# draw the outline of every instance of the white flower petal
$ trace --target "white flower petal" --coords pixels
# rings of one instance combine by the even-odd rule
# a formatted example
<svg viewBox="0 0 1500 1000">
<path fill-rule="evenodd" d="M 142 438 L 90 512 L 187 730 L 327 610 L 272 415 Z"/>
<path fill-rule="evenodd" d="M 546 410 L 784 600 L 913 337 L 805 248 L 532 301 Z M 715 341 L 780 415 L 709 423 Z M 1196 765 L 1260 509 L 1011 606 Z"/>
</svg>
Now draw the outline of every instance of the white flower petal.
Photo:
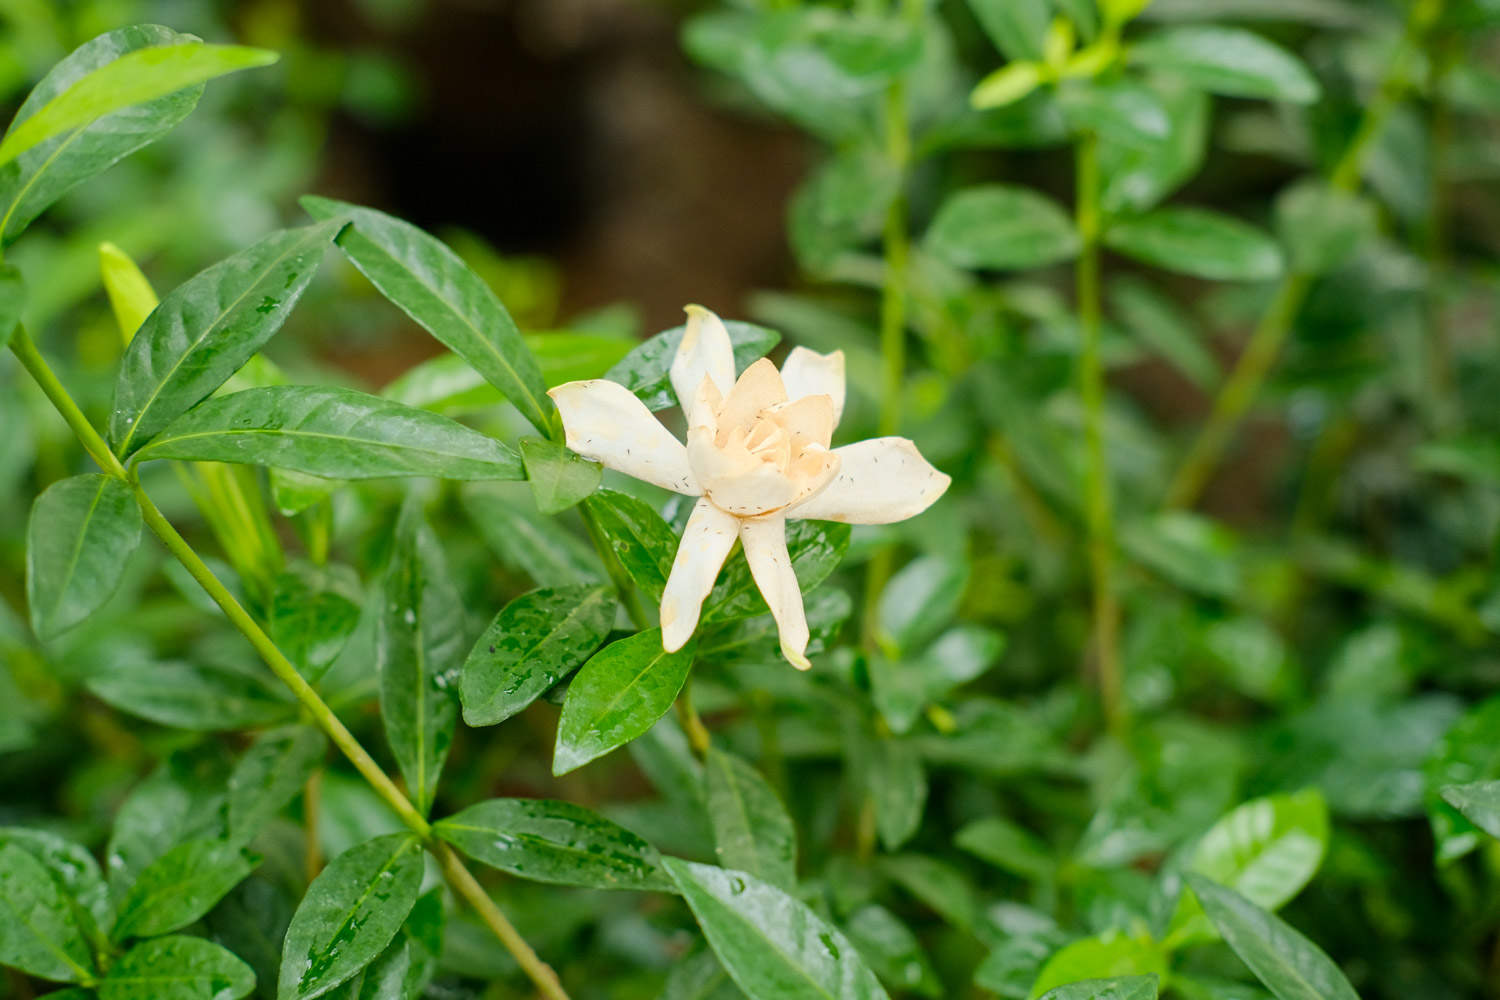
<svg viewBox="0 0 1500 1000">
<path fill-rule="evenodd" d="M 845 357 L 841 350 L 823 354 L 798 346 L 789 353 L 780 371 L 789 399 L 794 401 L 807 396 L 827 394 L 833 403 L 833 419 L 835 427 L 841 417 L 845 402 L 846 383 L 845 376 Z"/>
<path fill-rule="evenodd" d="M 562 417 L 568 447 L 580 455 L 600 462 L 609 468 L 672 491 L 693 496 L 701 495 L 702 491 L 692 473 L 686 448 L 657 420 L 634 394 L 618 383 L 600 379 L 566 383 L 549 391 Z"/>
<path fill-rule="evenodd" d="M 741 521 L 740 537 L 754 580 L 770 608 L 778 627 L 782 652 L 788 661 L 801 670 L 809 669 L 811 665 L 805 654 L 809 636 L 802 597 L 787 549 L 785 537 L 785 518 L 780 516 Z"/>
<path fill-rule="evenodd" d="M 928 463 L 909 439 L 897 437 L 873 438 L 833 450 L 842 462 L 838 476 L 824 489 L 790 511 L 790 516 L 801 519 L 831 520 L 854 524 L 885 524 L 910 518 L 922 512 L 943 495 L 952 480 Z"/>
<path fill-rule="evenodd" d="M 688 319 L 682 340 L 671 364 L 670 377 L 674 390 L 687 416 L 689 427 L 705 422 L 699 411 L 698 391 L 705 377 L 709 378 L 721 396 L 728 395 L 735 382 L 735 366 L 731 340 L 726 328 L 718 316 L 702 306 L 690 305 L 685 308 Z"/>
<path fill-rule="evenodd" d="M 664 648 L 670 653 L 679 650 L 692 635 L 699 620 L 702 603 L 710 592 L 725 560 L 739 534 L 739 519 L 720 510 L 706 499 L 699 499 L 688 521 L 663 593 L 660 614 Z"/>
</svg>

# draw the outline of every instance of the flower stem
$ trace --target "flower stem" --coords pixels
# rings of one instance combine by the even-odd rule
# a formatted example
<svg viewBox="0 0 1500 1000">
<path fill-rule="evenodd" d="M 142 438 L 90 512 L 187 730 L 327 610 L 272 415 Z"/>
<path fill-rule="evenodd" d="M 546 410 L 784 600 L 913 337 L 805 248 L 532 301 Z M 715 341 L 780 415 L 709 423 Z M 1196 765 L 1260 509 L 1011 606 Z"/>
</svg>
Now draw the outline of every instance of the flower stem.
<svg viewBox="0 0 1500 1000">
<path fill-rule="evenodd" d="M 439 861 L 450 886 L 474 908 L 548 1000 L 568 1000 L 555 974 L 524 941 L 450 848 L 435 839 L 429 823 L 351 733 L 258 624 L 160 511 L 140 483 L 137 468 L 126 469 L 105 443 L 43 359 L 24 330 L 18 327 L 11 345 L 15 354 L 105 473 L 125 482 L 131 489 L 147 525 L 218 606 L 230 622 L 250 642 L 273 673 L 288 687 L 306 712 L 376 792 Z"/>
<path fill-rule="evenodd" d="M 1075 274 L 1078 317 L 1081 337 L 1078 367 L 1079 390 L 1084 410 L 1086 458 L 1086 518 L 1093 601 L 1093 638 L 1103 709 L 1110 732 L 1121 737 L 1129 726 L 1118 649 L 1119 609 L 1113 586 L 1114 539 L 1112 487 L 1104 438 L 1105 383 L 1100 348 L 1102 329 L 1099 239 L 1102 227 L 1100 203 L 1100 172 L 1097 136 L 1089 132 L 1080 138 L 1076 154 L 1076 223 L 1081 243 Z"/>
<path fill-rule="evenodd" d="M 702 720 L 694 704 L 692 694 L 692 679 L 690 675 L 685 682 L 677 699 L 676 706 L 680 720 L 693 750 L 701 757 L 706 755 L 711 746 L 711 735 Z"/>
<path fill-rule="evenodd" d="M 323 772 L 320 767 L 309 776 L 304 786 L 303 799 L 304 836 L 304 864 L 306 876 L 309 883 L 322 871 L 323 861 L 319 838 L 322 779 Z"/>
<path fill-rule="evenodd" d="M 1164 504 L 1169 508 L 1188 508 L 1194 506 L 1222 460 L 1239 427 L 1257 398 L 1313 285 L 1313 275 L 1293 270 L 1285 275 L 1235 367 L 1216 397 L 1209 418 L 1168 487 Z M 1408 69 L 1419 37 L 1430 25 L 1435 5 L 1428 0 L 1418 0 L 1404 36 L 1375 95 L 1329 179 L 1332 188 L 1351 193 L 1358 188 L 1365 162 L 1373 145 L 1408 88 Z"/>
</svg>

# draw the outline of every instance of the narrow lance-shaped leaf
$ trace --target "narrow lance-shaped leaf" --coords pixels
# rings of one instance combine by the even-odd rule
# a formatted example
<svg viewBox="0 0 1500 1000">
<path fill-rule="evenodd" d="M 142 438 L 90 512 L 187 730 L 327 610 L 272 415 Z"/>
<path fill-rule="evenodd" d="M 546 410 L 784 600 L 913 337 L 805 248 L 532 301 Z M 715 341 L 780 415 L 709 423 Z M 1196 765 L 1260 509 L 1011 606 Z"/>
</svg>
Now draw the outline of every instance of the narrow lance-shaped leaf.
<svg viewBox="0 0 1500 1000">
<path fill-rule="evenodd" d="M 231 842 L 248 843 L 266 823 L 301 791 L 304 784 L 322 761 L 326 750 L 326 741 L 320 732 L 307 725 L 290 725 L 262 733 L 245 753 L 230 776 L 228 786 L 228 828 Z"/>
<path fill-rule="evenodd" d="M 11 243 L 32 220 L 73 186 L 104 170 L 128 154 L 160 138 L 193 110 L 203 90 L 200 84 L 115 113 L 51 137 L 0 167 L 0 244 Z M 195 39 L 156 25 L 135 25 L 108 32 L 87 42 L 65 57 L 36 85 L 18 111 L 11 127 L 15 131 L 78 81 L 130 53 L 157 46 L 175 46 Z"/>
<path fill-rule="evenodd" d="M 670 890 L 672 883 L 659 868 L 661 857 L 648 843 L 626 829 L 581 806 L 554 800 L 493 799 L 467 808 L 434 824 L 434 833 L 475 860 L 523 878 L 550 883 L 606 889 Z"/>
<path fill-rule="evenodd" d="M 131 937 L 160 935 L 184 927 L 205 914 L 236 885 L 247 877 L 261 861 L 261 857 L 225 841 L 195 840 L 174 847 L 148 866 L 137 879 L 119 909 L 112 936 L 117 941 Z"/>
<path fill-rule="evenodd" d="M 553 411 L 539 367 L 511 316 L 490 287 L 446 245 L 412 224 L 375 210 L 320 197 L 303 197 L 302 206 L 317 219 L 347 219 L 353 226 L 339 237 L 338 244 L 351 261 L 388 299 L 498 388 L 537 429 L 547 434 Z"/>
<path fill-rule="evenodd" d="M 796 884 L 796 829 L 778 796 L 765 779 L 745 760 L 712 747 L 704 761 L 704 796 L 715 837 L 717 859 L 722 867 L 745 871 L 783 889 L 791 890 Z"/>
<path fill-rule="evenodd" d="M 851 942 L 796 898 L 748 874 L 666 857 L 664 863 L 682 893 L 715 953 L 737 984 L 753 1000 L 884 1000 L 888 996 Z"/>
<path fill-rule="evenodd" d="M 660 601 L 666 582 L 670 575 L 679 539 L 657 512 L 647 503 L 629 495 L 610 490 L 600 490 L 583 501 L 586 511 L 591 515 L 615 556 L 631 579 L 654 601 Z"/>
<path fill-rule="evenodd" d="M 388 739 L 418 810 L 424 814 L 430 809 L 452 738 L 458 713 L 457 684 L 466 644 L 462 599 L 453 586 L 438 540 L 422 517 L 418 503 L 409 500 L 398 522 L 395 548 L 385 581 L 377 637 L 381 713 Z"/>
<path fill-rule="evenodd" d="M 136 333 L 122 360 L 109 426 L 111 440 L 120 456 L 128 456 L 178 417 L 217 390 L 277 332 L 311 280 L 329 243 L 343 223 L 332 222 L 272 233 L 246 249 L 204 270 L 168 294 Z"/>
<path fill-rule="evenodd" d="M 674 654 L 663 649 L 661 629 L 653 628 L 610 644 L 588 661 L 570 685 L 558 726 L 552 773 L 562 775 L 642 735 L 669 709 L 683 685 L 693 661 L 695 646 L 693 640 Z"/>
<path fill-rule="evenodd" d="M 373 961 L 394 938 L 417 901 L 423 870 L 421 845 L 409 834 L 390 834 L 362 843 L 334 859 L 313 881 L 295 912 L 285 938 L 277 994 L 279 1000 L 309 1000 L 330 991 Z"/>
<path fill-rule="evenodd" d="M 535 590 L 516 598 L 503 608 L 470 652 L 464 664 L 460 691 L 465 721 L 472 726 L 494 725 L 516 714 L 583 663 L 598 647 L 612 626 L 619 602 L 610 588 L 591 584 Z"/>
<path fill-rule="evenodd" d="M 256 979 L 252 969 L 228 950 L 203 938 L 183 936 L 168 936 L 142 941 L 115 962 L 97 988 L 99 1000 L 238 1000 L 254 991 Z"/>
<path fill-rule="evenodd" d="M 332 479 L 426 476 L 456 480 L 520 480 L 524 475 L 518 455 L 504 444 L 447 418 L 348 389 L 326 386 L 273 386 L 249 389 L 214 398 L 174 421 L 135 455 L 138 462 L 165 458 L 264 465 Z"/>
<path fill-rule="evenodd" d="M 1137 217 L 1119 220 L 1111 224 L 1104 234 L 1104 243 L 1118 252 L 1155 266 L 1212 280 L 1233 281 L 1259 281 L 1277 278 L 1283 270 L 1283 258 L 1279 247 L 1267 234 L 1237 219 L 1210 210 L 1191 208 L 1165 208 Z"/>
<path fill-rule="evenodd" d="M 128 486 L 117 478 L 96 474 L 72 477 L 52 485 L 38 497 L 33 506 L 27 537 L 27 594 L 34 631 L 42 638 L 50 638 L 82 622 L 111 596 L 119 583 L 121 566 L 132 556 L 140 541 L 143 517 Z"/>
<path fill-rule="evenodd" d="M 39 977 L 60 982 L 78 982 L 92 977 L 93 960 L 67 899 L 42 863 L 17 844 L 0 845 L 0 963 Z"/>
<path fill-rule="evenodd" d="M 239 70 L 267 65 L 279 59 L 276 53 L 250 47 L 189 42 L 134 50 L 88 73 L 9 130 L 0 144 L 0 166 L 10 162 L 21 154 L 62 133 L 77 130 L 115 112 L 187 89 L 210 79 Z"/>
</svg>

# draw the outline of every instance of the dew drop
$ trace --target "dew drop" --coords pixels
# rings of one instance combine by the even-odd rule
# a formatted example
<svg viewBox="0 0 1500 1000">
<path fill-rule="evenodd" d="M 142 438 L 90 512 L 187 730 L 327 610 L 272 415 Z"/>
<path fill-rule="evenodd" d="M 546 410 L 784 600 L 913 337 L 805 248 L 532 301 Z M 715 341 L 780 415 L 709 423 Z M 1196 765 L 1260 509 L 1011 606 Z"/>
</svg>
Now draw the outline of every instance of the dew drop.
<svg viewBox="0 0 1500 1000">
<path fill-rule="evenodd" d="M 731 878 L 730 886 L 732 894 L 737 895 L 741 894 L 745 891 L 746 887 L 744 880 L 738 877 Z"/>
</svg>

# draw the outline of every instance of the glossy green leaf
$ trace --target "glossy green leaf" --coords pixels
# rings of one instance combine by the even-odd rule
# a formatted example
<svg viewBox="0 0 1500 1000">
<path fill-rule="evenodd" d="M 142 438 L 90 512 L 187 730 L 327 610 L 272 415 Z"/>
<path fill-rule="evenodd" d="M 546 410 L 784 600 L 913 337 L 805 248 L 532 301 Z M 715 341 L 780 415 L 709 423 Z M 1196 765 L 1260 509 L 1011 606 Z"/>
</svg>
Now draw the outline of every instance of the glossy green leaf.
<svg viewBox="0 0 1500 1000">
<path fill-rule="evenodd" d="M 157 859 L 139 875 L 121 905 L 112 933 L 114 940 L 162 935 L 181 928 L 200 918 L 259 865 L 261 857 L 227 841 L 194 840 L 176 846 Z"/>
<path fill-rule="evenodd" d="M 915 651 L 948 625 L 957 610 L 969 578 L 968 565 L 958 560 L 940 556 L 922 556 L 909 563 L 892 577 L 881 594 L 877 610 L 877 636 L 882 645 L 896 655 Z"/>
<path fill-rule="evenodd" d="M 1130 45 L 1129 54 L 1134 63 L 1172 73 L 1209 92 L 1234 97 L 1259 98 L 1307 104 L 1317 101 L 1322 92 L 1317 80 L 1297 57 L 1253 32 L 1242 29 L 1196 24 L 1160 30 Z"/>
<path fill-rule="evenodd" d="M 408 501 L 397 524 L 395 548 L 385 578 L 376 638 L 381 714 L 388 740 L 417 810 L 425 815 L 431 806 L 452 739 L 458 715 L 457 690 L 467 637 L 462 598 L 455 587 L 439 543 L 414 501 Z"/>
<path fill-rule="evenodd" d="M 1450 727 L 1430 754 L 1426 763 L 1427 808 L 1436 844 L 1436 855 L 1439 863 L 1446 863 L 1463 856 L 1479 846 L 1483 839 L 1474 824 L 1442 797 L 1441 790 L 1450 786 L 1481 781 L 1500 780 L 1500 743 L 1493 738 L 1500 723 L 1500 697 L 1491 697 L 1472 707 Z"/>
<path fill-rule="evenodd" d="M 786 523 L 786 538 L 789 557 L 803 595 L 810 595 L 839 565 L 848 549 L 851 532 L 849 526 L 835 522 L 797 520 Z M 769 609 L 754 580 L 747 561 L 741 556 L 728 561 L 704 605 L 703 622 L 707 624 L 769 613 Z"/>
<path fill-rule="evenodd" d="M 22 276 L 12 265 L 0 263 L 0 351 L 8 345 L 19 322 L 25 302 L 26 290 Z"/>
<path fill-rule="evenodd" d="M 230 379 L 279 330 L 311 280 L 327 248 L 342 223 L 338 221 L 272 233 L 242 251 L 202 271 L 166 295 L 136 333 L 122 359 L 109 421 L 109 438 L 121 457 L 131 454 Z"/>
<path fill-rule="evenodd" d="M 1043 267 L 1071 259 L 1078 253 L 1081 243 L 1069 215 L 1051 200 L 1028 189 L 1002 185 L 984 185 L 960 190 L 945 199 L 923 241 L 927 251 L 957 266 L 976 269 L 1010 270 Z"/>
<path fill-rule="evenodd" d="M 625 385 L 653 412 L 679 405 L 670 381 L 670 367 L 685 332 L 685 324 L 667 330 L 643 341 L 605 374 L 606 379 Z M 774 348 L 782 337 L 774 330 L 737 320 L 724 320 L 733 346 L 737 373 Z"/>
<path fill-rule="evenodd" d="M 216 944 L 198 937 L 168 936 L 141 941 L 118 959 L 97 988 L 99 1000 L 238 1000 L 254 991 L 256 979 L 252 969 L 232 953 Z"/>
<path fill-rule="evenodd" d="M 250 728 L 282 720 L 293 714 L 295 708 L 279 688 L 270 688 L 271 677 L 207 663 L 200 665 L 171 661 L 157 661 L 137 656 L 123 656 L 100 665 L 85 683 L 90 692 L 121 711 L 170 727 L 194 731 L 223 731 Z"/>
<path fill-rule="evenodd" d="M 339 656 L 357 627 L 361 616 L 358 594 L 343 575 L 325 568 L 295 566 L 275 578 L 266 614 L 268 631 L 279 649 L 283 651 L 310 683 L 317 683 Z"/>
<path fill-rule="evenodd" d="M 67 895 L 79 904 L 81 911 L 75 911 L 81 924 L 107 925 L 111 912 L 108 890 L 98 863 L 91 852 L 81 845 L 50 832 L 20 827 L 0 827 L 0 847 L 14 845 L 29 853 L 45 867 Z M 85 937 L 91 937 L 97 928 L 84 926 Z"/>
<path fill-rule="evenodd" d="M 598 647 L 612 627 L 619 602 L 610 587 L 582 584 L 536 590 L 519 596 L 504 607 L 470 651 L 464 664 L 460 690 L 465 722 L 472 726 L 496 725 L 525 708 L 554 685 L 576 670 Z"/>
<path fill-rule="evenodd" d="M 1262 281 L 1277 278 L 1283 270 L 1282 254 L 1276 243 L 1265 233 L 1234 218 L 1204 209 L 1190 208 L 1165 208 L 1137 217 L 1117 220 L 1105 231 L 1104 242 L 1114 250 L 1148 264 L 1212 280 L 1231 281 Z"/>
<path fill-rule="evenodd" d="M 163 136 L 192 111 L 202 93 L 201 84 L 173 93 L 60 134 L 23 153 L 0 168 L 0 244 L 10 244 L 31 221 L 72 187 L 112 166 L 116 161 Z M 100 35 L 79 47 L 50 70 L 25 99 L 10 127 L 15 131 L 75 84 L 126 55 L 153 47 L 180 45 L 195 39 L 159 25 L 133 25 Z"/>
<path fill-rule="evenodd" d="M 117 811 L 105 854 L 110 894 L 116 899 L 122 899 L 139 873 L 177 844 L 196 839 L 215 839 L 223 836 L 228 766 L 224 754 L 206 749 L 197 753 L 180 752 L 171 756 L 131 791 Z"/>
<path fill-rule="evenodd" d="M 11 127 L 0 142 L 0 167 L 54 137 L 78 131 L 118 111 L 161 98 L 195 86 L 213 78 L 244 69 L 268 65 L 280 58 L 273 52 L 249 47 L 188 42 L 180 44 L 160 45 L 128 52 L 76 80 L 65 90 Z"/>
<path fill-rule="evenodd" d="M 660 628 L 652 628 L 612 643 L 593 656 L 581 669 L 570 684 L 559 721 L 552 773 L 562 775 L 642 735 L 670 708 L 686 680 L 694 658 L 695 644 L 692 640 L 675 654 L 664 651 Z"/>
<path fill-rule="evenodd" d="M 1159 979 L 1156 974 L 1139 976 L 1128 976 L 1104 979 L 1092 979 L 1061 985 L 1050 990 L 1044 995 L 1043 1000 L 1155 1000 L 1159 992 Z"/>
<path fill-rule="evenodd" d="M 653 602 L 659 602 L 672 568 L 679 539 L 657 512 L 647 503 L 629 495 L 610 490 L 599 490 L 584 501 L 585 509 L 593 518 L 605 540 L 627 574 Z"/>
<path fill-rule="evenodd" d="M 1493 837 L 1500 838 L 1500 781 L 1480 781 L 1462 785 L 1447 786 L 1441 790 L 1442 797 L 1475 825 Z"/>
<path fill-rule="evenodd" d="M 1096 79 L 1085 84 L 1076 82 L 1062 86 L 1058 94 L 1059 107 L 1069 126 L 1076 132 L 1094 132 L 1104 141 L 1123 147 L 1153 150 L 1173 135 L 1171 113 L 1155 90 L 1127 79 L 1104 80 Z"/>
<path fill-rule="evenodd" d="M 120 569 L 139 545 L 143 521 L 131 489 L 118 478 L 90 473 L 62 480 L 49 487 L 34 501 L 27 533 L 27 598 L 34 630 L 39 637 L 50 638 L 82 622 L 112 595 L 120 581 Z"/>
<path fill-rule="evenodd" d="M 420 844 L 409 834 L 389 834 L 363 843 L 334 858 L 312 883 L 294 915 L 285 938 L 277 992 L 278 1000 L 308 1000 L 329 992 L 375 959 L 397 934 L 417 900 L 424 866 Z"/>
<path fill-rule="evenodd" d="M 554 411 L 540 370 L 510 314 L 491 288 L 445 244 L 413 225 L 379 211 L 321 197 L 305 196 L 300 203 L 315 219 L 345 219 L 353 225 L 338 238 L 339 247 L 383 295 L 499 389 L 537 429 L 547 434 Z"/>
<path fill-rule="evenodd" d="M 434 824 L 434 832 L 474 860 L 517 876 L 541 882 L 606 889 L 670 890 L 671 883 L 660 869 L 660 854 L 646 842 L 624 828 L 583 807 L 562 801 L 531 799 L 492 799 L 469 807 Z"/>
<path fill-rule="evenodd" d="M 1054 996 L 1069 985 L 1091 980 L 1125 978 L 1136 981 L 1145 980 L 1151 984 L 1151 996 L 1155 995 L 1156 980 L 1167 975 L 1166 954 L 1149 940 L 1111 932 L 1101 936 L 1085 938 L 1073 942 L 1053 954 L 1043 966 L 1031 988 L 1030 997 Z M 1102 996 L 1114 997 L 1115 993 L 1106 993 Z M 1087 998 L 1094 994 L 1084 993 Z"/>
<path fill-rule="evenodd" d="M 1212 101 L 1200 91 L 1182 83 L 1153 80 L 1147 86 L 1167 114 L 1169 129 L 1160 141 L 1151 143 L 1106 141 L 1100 144 L 1099 156 L 1102 179 L 1101 205 L 1106 215 L 1144 212 L 1153 208 L 1198 173 L 1205 159 L 1212 117 Z"/>
<path fill-rule="evenodd" d="M 664 862 L 721 963 L 751 1000 L 881 1000 L 888 996 L 851 941 L 791 895 L 748 874 L 669 858 Z"/>
<path fill-rule="evenodd" d="M 42 862 L 18 845 L 11 843 L 0 846 L 0 963 L 46 979 L 62 982 L 77 982 L 92 977 L 93 959 L 67 898 Z"/>
<path fill-rule="evenodd" d="M 348 389 L 326 386 L 274 386 L 248 389 L 212 399 L 173 422 L 137 454 L 137 461 L 167 458 L 266 465 L 327 478 L 356 479 L 404 476 L 425 476 L 461 480 L 517 480 L 525 476 L 518 455 L 506 445 L 444 417 Z"/>
<path fill-rule="evenodd" d="M 1039 60 L 1043 55 L 1043 45 L 1052 20 L 1052 13 L 1048 0 L 968 0 L 968 6 L 987 35 L 1001 53 L 1011 60 Z"/>
<path fill-rule="evenodd" d="M 520 449 L 525 465 L 526 477 L 530 484 L 539 511 L 543 514 L 552 515 L 573 507 L 596 490 L 602 478 L 603 468 L 599 463 L 583 458 L 560 444 L 549 440 L 526 438 L 520 441 Z"/>
<path fill-rule="evenodd" d="M 414 366 L 386 386 L 380 394 L 393 401 L 450 415 L 484 409 L 505 403 L 505 396 L 457 354 L 445 353 Z M 545 384 L 554 386 L 568 381 L 601 378 L 609 368 L 627 355 L 637 342 L 618 335 L 564 331 L 522 335 L 523 339 L 536 360 Z"/>
<path fill-rule="evenodd" d="M 231 773 L 228 784 L 228 826 L 230 840 L 235 843 L 247 843 L 302 790 L 307 780 L 324 761 L 327 745 L 322 733 L 308 725 L 291 725 L 263 732 L 246 751 Z"/>
<path fill-rule="evenodd" d="M 1358 1000 L 1358 996 L 1340 969 L 1321 949 L 1280 919 L 1232 890 L 1219 885 L 1200 875 L 1190 874 L 1187 878 L 1192 891 L 1225 941 L 1258 978 L 1281 1000 Z"/>
<path fill-rule="evenodd" d="M 899 992 L 908 991 L 931 1000 L 941 1000 L 943 987 L 920 942 L 910 929 L 885 907 L 869 903 L 850 915 L 843 923 L 843 930 L 865 960 L 887 986 Z"/>
<path fill-rule="evenodd" d="M 1342 190 L 1322 181 L 1308 180 L 1290 187 L 1277 198 L 1275 208 L 1277 234 L 1288 251 L 1292 269 L 1309 274 L 1320 274 L 1337 268 L 1346 263 L 1375 238 L 1379 225 L 1378 210 L 1374 202 L 1357 193 Z"/>
<path fill-rule="evenodd" d="M 796 884 L 796 830 L 780 799 L 765 779 L 745 760 L 716 748 L 709 748 L 704 767 L 704 797 L 714 831 L 716 856 L 721 867 L 747 872 L 774 886 L 790 891 Z"/>
</svg>

